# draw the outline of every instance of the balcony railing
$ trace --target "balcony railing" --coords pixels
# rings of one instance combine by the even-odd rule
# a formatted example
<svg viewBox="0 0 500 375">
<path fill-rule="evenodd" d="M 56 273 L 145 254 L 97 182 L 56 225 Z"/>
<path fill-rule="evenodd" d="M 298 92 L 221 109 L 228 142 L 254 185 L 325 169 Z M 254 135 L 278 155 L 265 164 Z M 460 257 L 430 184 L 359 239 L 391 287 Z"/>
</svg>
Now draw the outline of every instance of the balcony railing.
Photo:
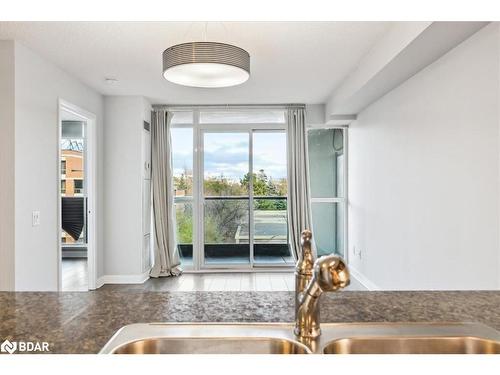
<svg viewBox="0 0 500 375">
<path fill-rule="evenodd" d="M 61 197 L 61 216 L 62 232 L 61 237 L 64 244 L 63 251 L 71 247 L 75 247 L 82 248 L 86 247 L 87 239 L 87 198 L 83 197 Z"/>
<path fill-rule="evenodd" d="M 255 257 L 290 257 L 290 251 L 288 245 L 287 204 L 287 197 L 279 196 L 253 196 L 253 228 L 250 232 L 250 211 L 249 202 L 250 196 L 208 196 L 204 198 L 205 203 L 204 218 L 204 244 L 205 258 L 233 258 L 249 257 L 250 251 L 250 233 L 253 232 L 253 252 Z M 186 230 L 179 227 L 186 224 L 186 217 L 190 216 L 189 220 L 192 224 L 192 197 L 175 197 L 175 200 L 178 222 L 178 230 Z M 179 250 L 184 258 L 192 258 L 192 239 L 178 233 L 179 243 Z"/>
</svg>

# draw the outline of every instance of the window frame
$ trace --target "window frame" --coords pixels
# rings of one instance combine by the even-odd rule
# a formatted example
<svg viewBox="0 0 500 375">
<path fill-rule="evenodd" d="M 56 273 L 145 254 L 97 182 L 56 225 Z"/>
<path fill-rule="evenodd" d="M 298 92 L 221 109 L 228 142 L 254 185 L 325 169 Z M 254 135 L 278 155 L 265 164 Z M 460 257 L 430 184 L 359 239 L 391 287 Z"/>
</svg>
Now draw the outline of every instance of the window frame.
<svg viewBox="0 0 500 375">
<path fill-rule="evenodd" d="M 312 207 L 313 203 L 338 204 L 342 205 L 344 210 L 343 221 L 343 228 L 342 232 L 343 238 L 343 252 L 342 256 L 347 263 L 349 257 L 348 246 L 348 125 L 315 124 L 306 126 L 306 131 L 307 135 L 306 140 L 307 154 L 309 159 L 309 133 L 311 130 L 330 129 L 339 129 L 343 131 L 343 148 L 344 152 L 343 173 L 343 197 L 333 197 L 327 198 L 323 197 L 319 198 L 312 197 L 311 182 L 309 177 L 310 204 L 311 208 L 310 212 L 311 222 L 311 229 L 313 233 L 313 248 L 314 256 L 317 257 L 317 248 L 314 241 L 314 225 L 312 211 Z M 310 170 L 310 159 L 308 161 L 308 166 Z"/>
<path fill-rule="evenodd" d="M 66 159 L 61 157 L 61 175 L 65 176 L 66 175 L 66 171 L 67 163 Z"/>
<path fill-rule="evenodd" d="M 78 194 L 83 195 L 84 193 L 85 186 L 84 183 L 84 179 L 76 178 L 78 179 L 73 179 L 73 186 L 75 197 L 77 193 Z M 77 180 L 80 184 L 81 182 L 81 187 L 77 187 Z"/>
<path fill-rule="evenodd" d="M 249 215 L 249 229 L 250 261 L 249 265 L 239 265 L 235 266 L 227 265 L 212 265 L 206 264 L 202 247 L 204 243 L 204 234 L 203 230 L 204 222 L 204 207 L 203 176 L 200 174 L 204 173 L 203 162 L 204 149 L 203 144 L 204 133 L 209 132 L 239 132 L 248 133 L 249 139 L 249 171 L 253 173 L 253 132 L 285 132 L 286 136 L 286 114 L 285 114 L 283 123 L 200 123 L 200 112 L 211 110 L 214 108 L 206 108 L 202 106 L 185 107 L 177 108 L 174 106 L 168 108 L 169 111 L 178 112 L 185 111 L 193 113 L 193 120 L 191 124 L 185 123 L 171 124 L 169 128 L 193 128 L 193 195 L 192 199 L 193 205 L 193 215 L 196 219 L 196 226 L 193 219 L 193 267 L 184 267 L 189 270 L 199 271 L 200 270 L 229 269 L 234 271 L 241 270 L 248 270 L 254 272 L 260 269 L 284 269 L 293 268 L 295 264 L 287 265 L 282 265 L 262 264 L 255 265 L 253 244 L 254 222 L 253 214 Z M 253 200 L 253 179 L 249 180 L 249 210 L 252 214 L 254 207 Z M 225 111 L 238 111 L 242 108 L 224 108 Z M 265 109 L 265 106 L 261 108 L 257 107 L 251 109 L 254 110 Z M 286 197 L 288 203 L 288 193 Z M 278 109 L 286 109 L 275 107 Z"/>
</svg>

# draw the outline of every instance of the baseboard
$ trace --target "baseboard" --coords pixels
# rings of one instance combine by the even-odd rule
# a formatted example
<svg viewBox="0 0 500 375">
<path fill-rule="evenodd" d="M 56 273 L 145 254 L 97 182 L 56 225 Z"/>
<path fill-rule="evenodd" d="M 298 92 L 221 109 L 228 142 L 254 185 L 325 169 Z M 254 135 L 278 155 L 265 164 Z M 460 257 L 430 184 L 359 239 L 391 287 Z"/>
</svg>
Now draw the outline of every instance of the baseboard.
<svg viewBox="0 0 500 375">
<path fill-rule="evenodd" d="M 105 283 L 105 276 L 102 276 L 97 278 L 95 288 L 98 289 L 104 285 Z"/>
<path fill-rule="evenodd" d="M 97 279 L 96 287 L 99 288 L 106 284 L 141 284 L 149 279 L 149 271 L 140 274 L 132 275 L 103 275 Z"/>
<path fill-rule="evenodd" d="M 349 266 L 349 270 L 350 274 L 366 288 L 370 291 L 376 291 L 381 290 L 378 286 L 366 277 L 366 276 L 350 265 Z"/>
</svg>

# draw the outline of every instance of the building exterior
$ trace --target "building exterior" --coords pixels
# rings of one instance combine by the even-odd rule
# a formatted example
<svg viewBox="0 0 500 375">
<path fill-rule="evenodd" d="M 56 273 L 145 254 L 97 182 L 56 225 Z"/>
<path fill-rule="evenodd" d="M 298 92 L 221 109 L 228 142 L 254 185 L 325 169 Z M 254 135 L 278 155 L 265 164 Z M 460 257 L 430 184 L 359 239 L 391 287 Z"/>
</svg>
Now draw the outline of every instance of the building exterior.
<svg viewBox="0 0 500 375">
<path fill-rule="evenodd" d="M 84 154 L 83 139 L 63 139 L 61 146 L 61 197 L 84 197 Z M 63 229 L 62 234 L 62 243 L 68 244 L 84 242 L 84 238 L 81 237 L 80 240 L 76 241 L 68 234 Z M 83 231 L 81 236 L 84 236 L 85 231 Z"/>
</svg>

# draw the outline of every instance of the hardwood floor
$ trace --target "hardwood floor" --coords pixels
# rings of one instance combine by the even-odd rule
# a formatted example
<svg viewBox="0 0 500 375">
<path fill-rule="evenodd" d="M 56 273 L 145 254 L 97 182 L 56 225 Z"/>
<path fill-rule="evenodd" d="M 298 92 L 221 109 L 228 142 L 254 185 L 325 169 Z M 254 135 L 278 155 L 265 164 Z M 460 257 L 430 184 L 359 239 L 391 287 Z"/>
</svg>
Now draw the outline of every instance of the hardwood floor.
<svg viewBox="0 0 500 375">
<path fill-rule="evenodd" d="M 62 291 L 88 291 L 88 278 L 87 263 L 87 259 L 83 258 L 63 258 L 62 261 Z"/>
</svg>

